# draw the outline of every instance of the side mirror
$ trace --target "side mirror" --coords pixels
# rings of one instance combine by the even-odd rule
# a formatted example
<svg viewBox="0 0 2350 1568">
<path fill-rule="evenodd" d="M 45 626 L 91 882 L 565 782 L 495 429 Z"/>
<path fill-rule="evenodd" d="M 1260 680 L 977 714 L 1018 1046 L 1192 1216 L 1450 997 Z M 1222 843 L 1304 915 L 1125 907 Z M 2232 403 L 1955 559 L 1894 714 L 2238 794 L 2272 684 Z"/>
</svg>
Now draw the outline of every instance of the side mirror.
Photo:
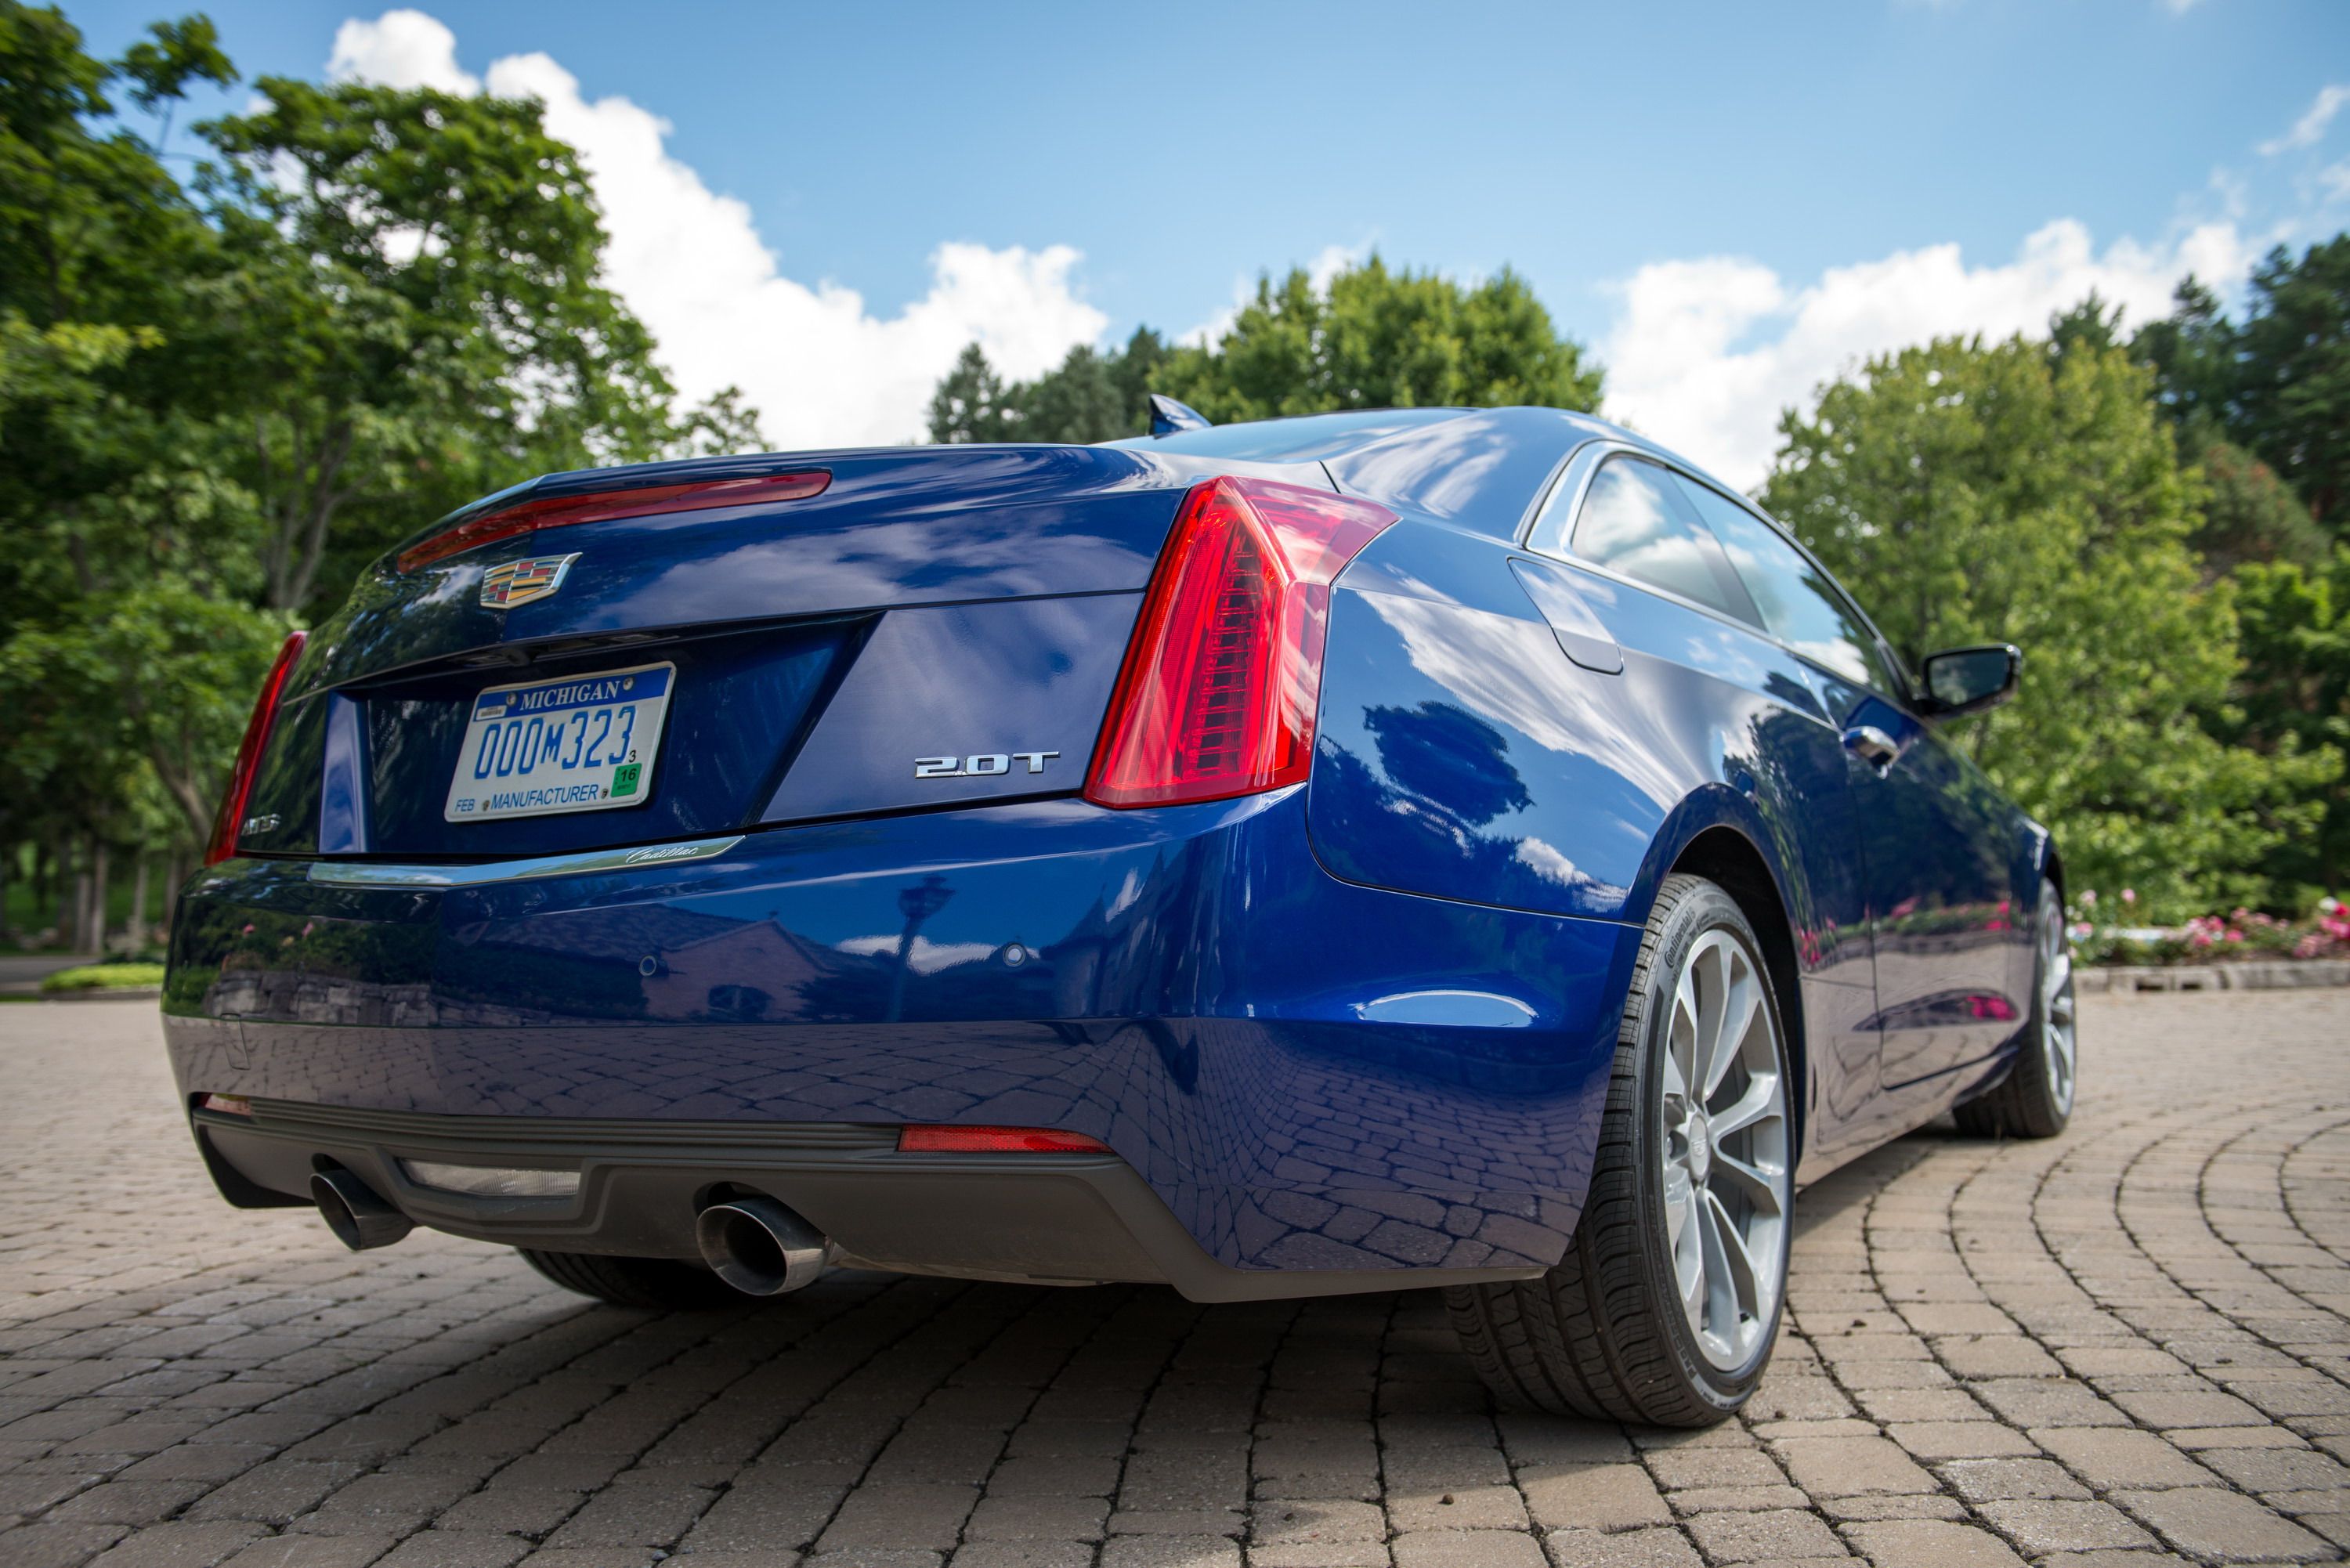
<svg viewBox="0 0 2350 1568">
<path fill-rule="evenodd" d="M 1993 708 L 2014 695 L 2021 667 L 2022 652 L 2011 644 L 1997 644 L 1941 651 L 1928 656 L 1924 662 L 1924 711 L 1930 716 L 1954 716 Z"/>
</svg>

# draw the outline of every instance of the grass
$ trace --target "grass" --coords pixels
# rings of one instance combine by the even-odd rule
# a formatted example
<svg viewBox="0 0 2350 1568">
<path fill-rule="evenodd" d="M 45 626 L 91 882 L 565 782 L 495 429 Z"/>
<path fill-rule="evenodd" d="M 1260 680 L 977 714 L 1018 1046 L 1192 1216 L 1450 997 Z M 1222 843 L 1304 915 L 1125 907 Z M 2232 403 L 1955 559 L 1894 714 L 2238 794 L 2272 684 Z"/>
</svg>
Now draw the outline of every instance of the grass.
<svg viewBox="0 0 2350 1568">
<path fill-rule="evenodd" d="M 56 971 L 42 979 L 40 989 L 45 992 L 155 988 L 162 984 L 165 970 L 161 963 L 124 962 L 86 965 Z"/>
</svg>

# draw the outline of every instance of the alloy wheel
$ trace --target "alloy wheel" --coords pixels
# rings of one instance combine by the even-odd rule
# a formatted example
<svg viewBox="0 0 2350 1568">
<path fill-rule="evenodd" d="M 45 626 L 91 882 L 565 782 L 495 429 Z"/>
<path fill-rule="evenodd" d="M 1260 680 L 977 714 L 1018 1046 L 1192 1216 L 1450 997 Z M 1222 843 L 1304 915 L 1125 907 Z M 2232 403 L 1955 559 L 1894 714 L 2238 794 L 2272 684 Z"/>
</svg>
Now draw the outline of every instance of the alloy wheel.
<svg viewBox="0 0 2350 1568">
<path fill-rule="evenodd" d="M 1791 1200 L 1790 1132 L 1777 1026 L 1755 959 L 1727 930 L 1705 931 L 1690 948 L 1676 980 L 1659 1101 L 1662 1200 L 1678 1296 L 1699 1350 L 1718 1371 L 1734 1372 L 1752 1361 L 1773 1321 L 1783 1279 Z"/>
<path fill-rule="evenodd" d="M 2061 905 L 2052 889 L 2044 889 L 2040 924 L 2040 1008 L 2041 1039 L 2050 1095 L 2060 1116 L 2069 1116 L 2073 1106 L 2077 1065 L 2077 1041 L 2070 942 Z"/>
</svg>

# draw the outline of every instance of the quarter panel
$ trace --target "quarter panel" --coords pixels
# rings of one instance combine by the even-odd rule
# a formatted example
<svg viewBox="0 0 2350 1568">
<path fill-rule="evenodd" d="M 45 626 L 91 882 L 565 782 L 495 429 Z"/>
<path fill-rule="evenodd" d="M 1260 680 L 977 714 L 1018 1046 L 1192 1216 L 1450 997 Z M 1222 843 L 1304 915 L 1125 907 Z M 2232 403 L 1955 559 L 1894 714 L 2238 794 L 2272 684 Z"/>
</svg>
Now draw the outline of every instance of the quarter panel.
<svg viewBox="0 0 2350 1568">
<path fill-rule="evenodd" d="M 1510 569 L 1510 553 L 1436 530 L 1385 549 L 1398 527 L 1342 579 L 1334 605 L 1309 813 L 1315 852 L 1336 876 L 1426 896 L 1639 923 L 1679 854 L 1710 826 L 1730 826 L 1755 846 L 1775 877 L 1796 954 L 1811 1092 L 1806 1138 L 1819 1147 L 1842 1143 L 1877 1091 L 1874 983 L 1858 826 L 1842 746 L 1803 664 L 1763 637 L 1567 563 L 1545 563 L 1621 651 L 1621 674 L 1605 674 L 1573 662 Z"/>
</svg>

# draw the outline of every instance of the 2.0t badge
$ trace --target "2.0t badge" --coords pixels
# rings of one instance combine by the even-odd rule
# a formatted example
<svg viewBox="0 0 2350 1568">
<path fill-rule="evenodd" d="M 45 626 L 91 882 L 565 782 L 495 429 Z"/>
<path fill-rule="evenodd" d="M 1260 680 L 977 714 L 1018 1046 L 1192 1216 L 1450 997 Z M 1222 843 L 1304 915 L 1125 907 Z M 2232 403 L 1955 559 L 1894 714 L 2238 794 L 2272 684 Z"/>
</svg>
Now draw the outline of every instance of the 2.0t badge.
<svg viewBox="0 0 2350 1568">
<path fill-rule="evenodd" d="M 1059 751 L 1031 751 L 1008 753 L 976 754 L 964 757 L 948 756 L 915 758 L 914 774 L 919 778 L 973 777 L 1001 775 L 1011 772 L 1013 762 L 1024 763 L 1027 774 L 1043 774 L 1045 761 L 1060 756 Z"/>
<path fill-rule="evenodd" d="M 480 587 L 480 603 L 486 607 L 508 608 L 550 597 L 559 589 L 571 566 L 582 554 L 577 552 L 558 556 L 533 557 L 504 563 L 487 570 Z"/>
</svg>

